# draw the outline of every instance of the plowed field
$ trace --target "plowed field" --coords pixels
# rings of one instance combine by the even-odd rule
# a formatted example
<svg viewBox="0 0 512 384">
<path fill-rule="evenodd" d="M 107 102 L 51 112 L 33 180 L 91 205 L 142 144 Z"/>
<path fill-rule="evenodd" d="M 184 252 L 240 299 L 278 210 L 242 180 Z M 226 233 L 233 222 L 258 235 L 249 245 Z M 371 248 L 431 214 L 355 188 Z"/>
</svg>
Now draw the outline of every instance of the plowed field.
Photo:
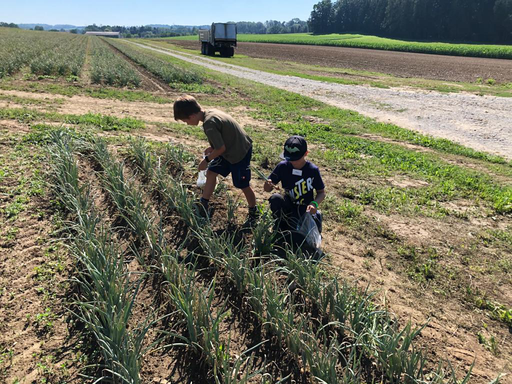
<svg viewBox="0 0 512 384">
<path fill-rule="evenodd" d="M 385 51 L 353 48 L 259 43 L 239 43 L 235 53 L 257 58 L 275 59 L 329 67 L 343 68 L 384 73 L 400 77 L 415 77 L 436 80 L 473 82 L 480 78 L 485 79 L 491 78 L 500 83 L 512 82 L 512 60 L 461 57 Z M 199 43 L 195 41 L 181 41 L 175 40 L 175 44 L 188 49 L 200 49 Z"/>
</svg>

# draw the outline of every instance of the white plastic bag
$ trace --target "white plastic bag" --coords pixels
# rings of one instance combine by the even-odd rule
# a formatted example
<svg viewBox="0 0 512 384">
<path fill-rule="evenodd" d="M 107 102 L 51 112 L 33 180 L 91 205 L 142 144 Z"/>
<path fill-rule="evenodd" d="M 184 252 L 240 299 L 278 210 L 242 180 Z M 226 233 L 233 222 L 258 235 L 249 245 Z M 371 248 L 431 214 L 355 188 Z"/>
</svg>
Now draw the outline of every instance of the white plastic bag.
<svg viewBox="0 0 512 384">
<path fill-rule="evenodd" d="M 207 170 L 202 170 L 204 171 L 199 171 L 198 175 L 197 184 L 198 187 L 203 188 L 206 183 L 206 176 Z"/>
<path fill-rule="evenodd" d="M 301 218 L 299 224 L 298 232 L 302 234 L 305 238 L 306 242 L 311 246 L 316 248 L 320 248 L 321 244 L 321 236 L 315 221 L 311 213 L 307 211 Z"/>
</svg>

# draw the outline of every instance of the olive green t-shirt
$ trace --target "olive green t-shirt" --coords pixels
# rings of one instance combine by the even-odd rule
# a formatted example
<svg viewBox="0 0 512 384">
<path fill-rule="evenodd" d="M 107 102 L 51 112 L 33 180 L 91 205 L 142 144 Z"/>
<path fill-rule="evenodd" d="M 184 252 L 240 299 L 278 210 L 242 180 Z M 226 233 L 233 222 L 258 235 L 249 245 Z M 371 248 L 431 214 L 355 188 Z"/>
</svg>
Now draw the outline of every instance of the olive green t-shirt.
<svg viewBox="0 0 512 384">
<path fill-rule="evenodd" d="M 205 110 L 205 116 L 203 124 L 203 128 L 210 144 L 216 150 L 224 145 L 226 149 L 222 155 L 230 164 L 235 164 L 241 161 L 245 156 L 249 150 L 252 144 L 252 140 L 234 119 L 229 115 L 219 110 L 213 109 Z"/>
</svg>

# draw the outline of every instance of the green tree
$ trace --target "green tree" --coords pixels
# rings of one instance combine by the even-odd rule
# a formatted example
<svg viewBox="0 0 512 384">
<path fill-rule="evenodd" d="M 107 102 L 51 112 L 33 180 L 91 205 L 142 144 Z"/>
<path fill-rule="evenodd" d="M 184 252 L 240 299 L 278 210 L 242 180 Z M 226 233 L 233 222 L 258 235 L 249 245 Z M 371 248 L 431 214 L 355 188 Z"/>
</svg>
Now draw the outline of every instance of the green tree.
<svg viewBox="0 0 512 384">
<path fill-rule="evenodd" d="M 13 23 L 0 22 L 0 27 L 16 28 L 20 28 L 19 27 L 17 24 Z"/>
<path fill-rule="evenodd" d="M 496 26 L 496 37 L 497 41 L 507 43 L 512 43 L 512 0 L 497 0 L 494 6 L 494 23 Z"/>
<path fill-rule="evenodd" d="M 41 26 L 35 26 L 34 29 L 36 31 L 44 31 L 44 28 Z"/>
<path fill-rule="evenodd" d="M 313 33 L 318 34 L 325 34 L 333 32 L 332 24 L 333 16 L 333 8 L 331 0 L 323 0 L 318 3 L 314 5 L 310 18 L 308 21 L 309 28 Z"/>
</svg>

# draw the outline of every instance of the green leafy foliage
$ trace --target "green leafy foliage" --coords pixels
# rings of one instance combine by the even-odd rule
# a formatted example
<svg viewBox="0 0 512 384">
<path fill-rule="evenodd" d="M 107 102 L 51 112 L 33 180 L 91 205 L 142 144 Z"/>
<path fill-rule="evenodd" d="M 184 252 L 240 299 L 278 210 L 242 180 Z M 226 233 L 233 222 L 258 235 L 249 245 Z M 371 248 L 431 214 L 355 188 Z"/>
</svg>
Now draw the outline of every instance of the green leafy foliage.
<svg viewBox="0 0 512 384">
<path fill-rule="evenodd" d="M 140 77 L 137 71 L 121 57 L 113 52 L 99 37 L 91 37 L 91 80 L 93 83 L 121 87 L 127 86 L 138 87 L 141 81 Z"/>
</svg>

